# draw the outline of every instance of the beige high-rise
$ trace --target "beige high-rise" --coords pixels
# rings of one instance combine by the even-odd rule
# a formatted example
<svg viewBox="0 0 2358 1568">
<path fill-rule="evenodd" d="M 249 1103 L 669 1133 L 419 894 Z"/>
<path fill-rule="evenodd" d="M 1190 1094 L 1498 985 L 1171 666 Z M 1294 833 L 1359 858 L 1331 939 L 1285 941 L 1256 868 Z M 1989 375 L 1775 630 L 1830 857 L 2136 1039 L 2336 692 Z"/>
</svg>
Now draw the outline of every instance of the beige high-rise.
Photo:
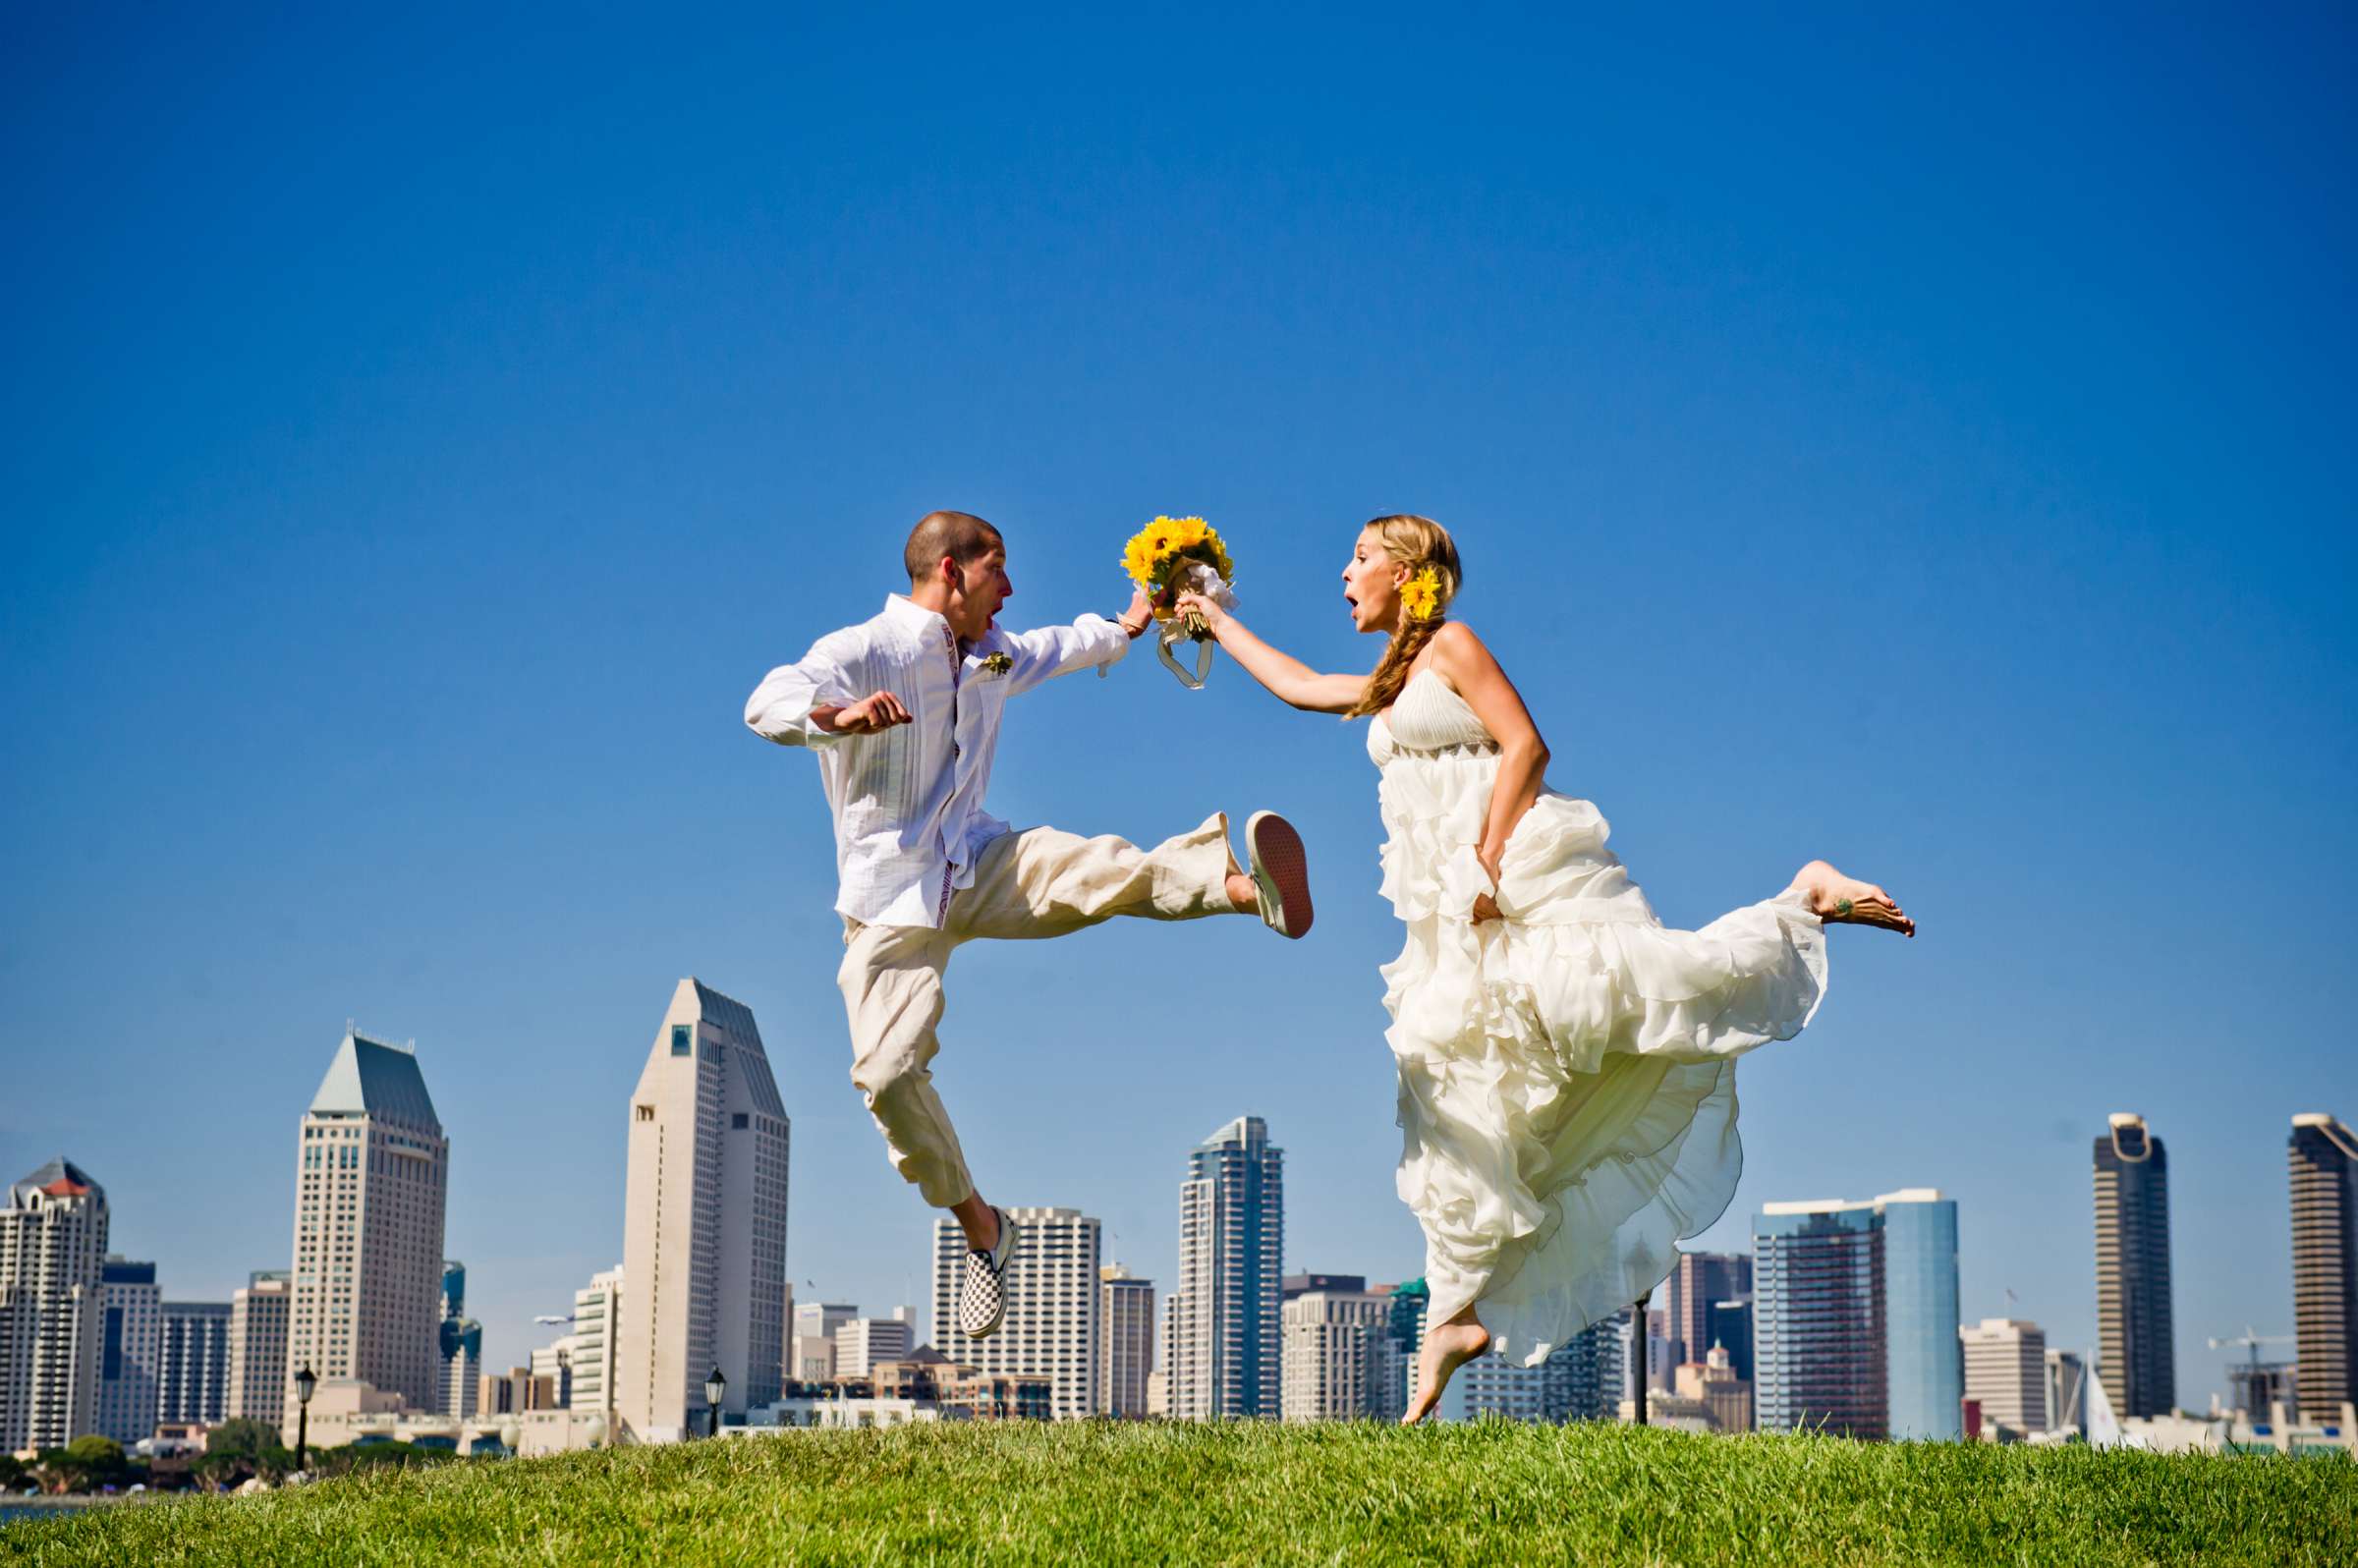
<svg viewBox="0 0 2358 1568">
<path fill-rule="evenodd" d="M 283 1399 L 289 1375 L 287 1362 L 293 1276 L 287 1271 L 264 1271 L 252 1274 L 250 1285 L 233 1293 L 229 1327 L 227 1416 L 278 1425 L 284 1420 Z"/>
<path fill-rule="evenodd" d="M 679 982 L 629 1102 L 623 1292 L 616 1319 L 614 1403 L 624 1441 L 669 1441 L 703 1433 L 710 1414 L 702 1388 L 714 1368 L 726 1377 L 723 1411 L 737 1414 L 777 1400 L 783 1353 L 790 1127 L 751 1010 L 690 978 Z"/>
<path fill-rule="evenodd" d="M 575 1412 L 611 1421 L 617 1337 L 616 1320 L 623 1296 L 623 1269 L 619 1266 L 594 1274 L 589 1285 L 575 1293 L 573 1377 L 570 1406 Z"/>
<path fill-rule="evenodd" d="M 294 1262 L 280 1420 L 285 1441 L 293 1446 L 300 1413 L 291 1379 L 307 1365 L 319 1379 L 356 1379 L 404 1398 L 412 1410 L 435 1410 L 440 1392 L 439 1343 L 440 1280 L 448 1189 L 448 1145 L 415 1055 L 409 1049 L 347 1032 L 301 1125 L 298 1146 Z"/>
<path fill-rule="evenodd" d="M 1351 1420 L 1381 1415 L 1385 1404 L 1382 1374 L 1390 1295 L 1340 1289 L 1303 1291 L 1281 1306 L 1282 1419 L 1289 1422 Z"/>
<path fill-rule="evenodd" d="M 1007 1209 L 1023 1233 L 1006 1274 L 1007 1309 L 1000 1330 L 986 1339 L 971 1340 L 958 1331 L 956 1301 L 966 1251 L 962 1230 L 953 1219 L 937 1219 L 934 1228 L 931 1317 L 942 1353 L 986 1374 L 1052 1379 L 1051 1416 L 1059 1421 L 1099 1414 L 1099 1364 L 1100 1220 L 1071 1208 L 1039 1206 Z"/>
<path fill-rule="evenodd" d="M 105 1193 L 86 1173 L 59 1156 L 9 1187 L 0 1205 L 0 1453 L 60 1446 L 95 1429 L 99 1407 L 103 1319 L 103 1264 L 107 1250 L 109 1214 Z"/>
<path fill-rule="evenodd" d="M 2030 1320 L 1999 1318 L 1959 1327 L 1963 1357 L 1965 1398 L 1979 1402 L 1984 1423 L 1994 1423 L 2022 1435 L 2046 1430 L 2048 1397 L 2045 1330 Z"/>
<path fill-rule="evenodd" d="M 1154 1369 L 1155 1321 L 1155 1293 L 1151 1280 L 1137 1277 L 1117 1261 L 1100 1269 L 1099 1332 L 1101 1347 L 1099 1382 L 1100 1407 L 1104 1415 L 1139 1420 L 1148 1415 L 1148 1383 Z"/>
<path fill-rule="evenodd" d="M 2306 1420 L 2322 1425 L 2337 1423 L 2350 1402 L 2358 1400 L 2358 1136 L 2329 1113 L 2310 1112 L 2294 1115 L 2288 1147 L 2294 1298 L 2298 1362 L 2297 1402 Z"/>
</svg>

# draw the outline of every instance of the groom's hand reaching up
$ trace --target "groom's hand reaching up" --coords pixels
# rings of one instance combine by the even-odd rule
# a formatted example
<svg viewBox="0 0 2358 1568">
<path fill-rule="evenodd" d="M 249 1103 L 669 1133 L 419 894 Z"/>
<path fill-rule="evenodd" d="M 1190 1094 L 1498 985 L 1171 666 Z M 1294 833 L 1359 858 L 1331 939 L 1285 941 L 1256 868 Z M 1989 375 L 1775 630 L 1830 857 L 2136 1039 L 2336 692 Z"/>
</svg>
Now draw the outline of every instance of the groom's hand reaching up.
<svg viewBox="0 0 2358 1568">
<path fill-rule="evenodd" d="M 877 692 L 857 702 L 839 707 L 820 706 L 812 710 L 813 721 L 821 729 L 831 733 L 862 735 L 873 733 L 912 721 L 912 716 L 904 704 L 889 692 Z"/>
</svg>

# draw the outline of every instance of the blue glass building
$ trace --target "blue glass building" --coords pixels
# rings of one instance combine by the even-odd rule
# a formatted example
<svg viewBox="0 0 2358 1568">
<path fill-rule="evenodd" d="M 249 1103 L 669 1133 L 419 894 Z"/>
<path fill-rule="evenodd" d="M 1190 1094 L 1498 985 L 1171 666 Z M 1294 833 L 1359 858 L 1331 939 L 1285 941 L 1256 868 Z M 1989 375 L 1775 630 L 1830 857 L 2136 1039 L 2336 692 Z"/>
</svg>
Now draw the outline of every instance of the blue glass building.
<svg viewBox="0 0 2358 1568">
<path fill-rule="evenodd" d="M 1768 1204 L 1756 1218 L 1753 1318 L 1757 1425 L 1761 1430 L 1822 1429 L 1864 1438 L 1960 1438 L 1963 1374 L 1958 1311 L 1955 1204 L 1930 1189 L 1910 1189 L 1859 1204 L 1836 1201 Z"/>
<path fill-rule="evenodd" d="M 1889 1435 L 1895 1438 L 1960 1439 L 1962 1435 L 1963 1375 L 1957 1263 L 1957 1212 L 1955 1203 L 1921 1188 L 1877 1199 L 1884 1233 L 1883 1260 L 1888 1365 Z"/>
</svg>

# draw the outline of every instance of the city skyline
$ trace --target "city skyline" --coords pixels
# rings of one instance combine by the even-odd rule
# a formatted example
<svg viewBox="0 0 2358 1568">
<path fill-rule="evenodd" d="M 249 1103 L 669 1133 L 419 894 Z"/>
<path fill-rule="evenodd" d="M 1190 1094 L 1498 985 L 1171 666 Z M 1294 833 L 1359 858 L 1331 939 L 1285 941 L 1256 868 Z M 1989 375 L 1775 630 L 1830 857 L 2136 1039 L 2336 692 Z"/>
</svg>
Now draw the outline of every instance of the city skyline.
<svg viewBox="0 0 2358 1568">
<path fill-rule="evenodd" d="M 1766 1341 L 1765 1423 L 1827 1427 L 1865 1437 L 1950 1437 L 1993 1427 L 2022 1437 L 2061 1422 L 2058 1368 L 2079 1364 L 2029 1319 L 1958 1320 L 1956 1204 L 1934 1189 L 1904 1189 L 1867 1201 L 1771 1201 L 1755 1219 L 1754 1255 L 1688 1254 L 1656 1296 L 1645 1355 L 1662 1421 L 1718 1429 L 1753 1407 L 1754 1386 L 1734 1365 L 1757 1349 L 1748 1333 L 1696 1357 L 1686 1339 L 1751 1322 L 1756 1276 Z M 1251 1399 L 1256 1355 L 1238 1353 L 1264 1285 L 1284 1298 L 1281 1413 L 1289 1420 L 1368 1414 L 1387 1420 L 1414 1347 L 1375 1333 L 1400 1330 L 1392 1300 L 1422 1304 L 1423 1281 L 1369 1289 L 1364 1276 L 1303 1271 L 1264 1281 L 1283 1256 L 1282 1155 L 1260 1117 L 1243 1116 L 1197 1146 L 1181 1188 L 1180 1235 L 1195 1297 L 1213 1304 L 1207 1345 L 1235 1387 L 1214 1402 Z M 107 1252 L 92 1281 L 69 1280 L 70 1298 L 102 1308 L 96 1393 L 68 1381 L 67 1406 L 90 1405 L 97 1428 L 140 1425 L 121 1414 L 121 1388 L 150 1342 L 152 1423 L 216 1423 L 264 1385 L 269 1356 L 251 1349 L 253 1309 L 269 1301 L 282 1323 L 297 1271 L 256 1270 L 231 1303 L 161 1302 L 153 1265 Z M 408 1192 L 379 1193 L 374 1236 L 364 1174 L 397 1175 L 397 1159 L 424 1159 L 438 1120 L 412 1054 L 349 1030 L 304 1120 L 298 1246 L 349 1207 L 341 1252 L 382 1264 L 418 1252 L 429 1214 L 400 1205 Z M 1043 1419 L 1105 1414 L 1110 1287 L 1147 1284 L 1100 1260 L 1100 1222 L 1068 1208 L 1017 1208 L 1033 1258 L 1006 1331 L 958 1359 L 1039 1379 Z M 2294 1223 L 2287 1238 L 2318 1361 L 2329 1425 L 2352 1318 L 2349 1258 L 2358 1156 L 2338 1120 L 2313 1111 L 2289 1119 Z M 2112 1321 L 2152 1322 L 2150 1284 L 2167 1301 L 2165 1149 L 2140 1116 L 2116 1112 L 2097 1144 L 2097 1276 Z M 612 1384 L 615 1269 L 577 1294 L 571 1330 L 479 1385 L 488 1416 L 604 1414 L 610 1407 L 576 1393 L 574 1356 L 585 1353 L 592 1391 Z M 683 980 L 648 1061 L 691 1063 L 709 1084 L 687 1105 L 684 1126 L 726 1123 L 721 1076 L 766 1077 L 704 1046 L 760 1049 L 750 1013 L 694 980 Z M 1523 1419 L 1575 1419 L 1603 1392 L 1576 1398 L 1572 1361 L 1525 1370 L 1485 1357 L 1444 1406 L 1443 1420 L 1488 1410 Z M 832 1343 L 824 1378 L 861 1379 L 870 1363 L 916 1352 L 913 1308 L 864 1319 L 855 1304 L 795 1305 L 793 1330 Z M 92 1178 L 60 1158 L 11 1188 L 11 1227 L 58 1215 L 77 1232 L 68 1260 L 107 1246 L 107 1200 Z M 938 1220 L 930 1248 L 937 1322 L 945 1317 L 964 1244 L 955 1223 Z M 759 1288 L 705 1265 L 703 1316 L 759 1313 Z M 2168 1414 L 2150 1386 L 2161 1376 L 2127 1326 L 2127 1414 Z M 464 1316 L 465 1264 L 441 1262 L 438 1347 Z M 329 1420 L 345 1432 L 376 1392 L 349 1376 Z M 365 1268 L 351 1295 L 385 1318 L 382 1279 L 371 1290 Z M 27 1248 L 10 1229 L 7 1267 L 59 1251 Z M 543 1432 L 560 1445 L 591 1435 L 578 1421 Z M 754 1225 L 714 1217 L 705 1228 L 753 1239 Z M 2257 1383 L 2237 1405 L 2266 1417 L 2267 1399 Z M 0 1308 L 24 1309 L 24 1285 L 0 1291 Z M 153 1333 L 135 1327 L 139 1306 L 162 1320 Z M 2122 1258 L 2162 1259 L 2140 1275 Z M 453 1415 L 448 1397 L 417 1416 Z"/>
<path fill-rule="evenodd" d="M 1681 1303 L 1688 1294 L 1705 1298 L 1740 1281 L 1746 1273 L 1750 1273 L 1750 1258 L 1745 1255 L 1710 1255 L 1706 1252 L 1689 1252 L 1681 1257 L 1681 1267 L 1657 1292 L 1656 1299 L 1657 1315 L 1666 1317 L 1671 1314 L 1679 1314 L 1679 1318 L 1686 1318 L 1686 1311 L 1681 1311 Z M 232 1392 L 238 1385 L 238 1371 L 229 1357 L 222 1354 L 225 1346 L 234 1346 L 236 1339 L 230 1339 L 236 1330 L 234 1326 L 234 1305 L 229 1302 L 201 1302 L 197 1304 L 164 1304 L 187 1315 L 190 1311 L 209 1318 L 220 1318 L 214 1336 L 223 1342 L 212 1346 L 212 1357 L 223 1364 L 210 1374 L 213 1405 L 224 1403 L 224 1396 L 235 1396 Z M 330 1096 L 330 1088 L 342 1082 L 342 1094 L 359 1094 L 365 1102 L 365 1085 L 367 1079 L 358 1055 L 353 1062 L 343 1058 L 359 1047 L 375 1047 L 388 1055 L 376 1060 L 384 1062 L 384 1067 L 400 1073 L 401 1068 L 394 1068 L 393 1056 L 412 1056 L 407 1047 L 386 1047 L 380 1042 L 374 1042 L 364 1036 L 358 1036 L 347 1028 L 347 1038 L 340 1050 L 345 1052 L 330 1068 L 330 1074 L 313 1100 L 313 1111 L 324 1101 L 320 1096 Z M 2304 1136 L 2314 1145 L 2323 1135 L 2315 1131 L 2320 1127 L 2327 1127 L 2346 1141 L 2348 1136 L 2335 1119 L 2322 1113 L 2300 1113 L 2289 1119 L 2292 1124 L 2292 1134 L 2288 1144 L 2297 1151 L 2304 1144 Z M 2124 1132 L 2140 1139 L 2147 1137 L 2143 1119 L 2116 1112 L 2112 1117 L 2112 1130 L 2109 1137 L 2121 1137 Z M 148 1263 L 128 1263 L 110 1251 L 105 1262 L 109 1272 L 120 1268 L 135 1268 L 148 1290 L 157 1290 Z M 293 1278 L 291 1271 L 250 1271 L 250 1285 L 262 1285 L 272 1283 L 283 1290 Z M 2242 1402 L 2242 1382 L 2230 1372 L 2221 1382 L 2221 1400 L 2230 1408 Z M 2050 1352 L 2072 1356 L 2086 1356 L 2100 1370 L 2105 1367 L 2097 1343 Z M 1814 1209 L 1826 1206 L 1816 1203 L 1766 1203 L 1762 1215 L 1779 1209 Z M 525 1334 L 530 1343 L 523 1347 L 525 1356 L 536 1356 L 542 1354 L 544 1334 Z M 2100 1276 L 2104 1268 L 2104 1230 L 2100 1223 L 2097 1235 L 2097 1264 Z M 2104 1151 L 2109 1140 L 2099 1136 L 2099 1194 L 2104 1176 Z M 2344 1162 L 2334 1175 L 2334 1181 L 2349 1184 L 2347 1155 L 2339 1155 Z M 2348 1221 L 2345 1207 L 2332 1215 L 2332 1224 L 2346 1228 Z M 1713 1309 L 1736 1309 L 1747 1306 L 1747 1302 L 1714 1302 Z M 101 1378 L 97 1395 L 103 1409 L 109 1380 Z M 237 1311 L 243 1311 L 243 1299 L 249 1296 L 245 1286 L 235 1294 L 238 1301 Z M 2184 1401 L 2182 1397 L 2178 1408 L 2200 1408 L 2204 1401 Z M 2215 1351 L 2215 1357 L 2223 1367 L 2231 1359 L 2220 1351 Z M 1208 1148 L 1232 1130 L 1221 1130 L 1205 1148 Z M 2287 1236 L 2294 1246 L 2294 1253 L 2303 1245 L 2296 1236 Z M 424 1103 L 424 1118 L 432 1118 L 431 1103 Z M 936 1225 L 936 1251 L 944 1244 Z M 1674 1354 L 1674 1345 L 1663 1344 L 1664 1354 Z M 1235 1127 L 1241 1127 L 1255 1118 L 1240 1118 Z M 1168 1372 L 1157 1357 L 1157 1373 Z M 415 1088 L 415 1094 L 422 1097 L 422 1082 Z M 2328 1146 L 2328 1158 L 2340 1152 L 2331 1147 Z M 399 1085 L 399 1094 L 408 1094 L 408 1085 Z M 1913 1193 L 1897 1193 L 1890 1198 L 1910 1198 Z M 444 1402 L 439 1398 L 429 1404 L 429 1408 L 436 1408 Z M 2099 1212 L 2104 1212 L 2104 1198 L 2099 1197 Z M 182 1411 L 175 1407 L 175 1420 L 182 1420 Z M 1323 1275 L 1303 1275 L 1308 1280 L 1316 1280 Z M 379 1083 L 379 1097 L 388 1088 Z M 1101 1374 L 1101 1356 L 1098 1356 L 1098 1374 Z M 684 980 L 684 989 L 694 984 L 689 980 Z M 449 1268 L 462 1268 L 459 1263 L 450 1263 Z M 2316 1221 L 2311 1221 L 2311 1233 L 2316 1230 Z M 1698 1356 L 1688 1356 L 1688 1361 L 1698 1361 Z M 438 1394 L 443 1390 L 443 1384 L 438 1380 Z M 2158 1153 L 2159 1139 L 2153 1139 Z M 2299 1160 L 2297 1160 L 2297 1181 L 2299 1181 Z M 926 1342 L 931 1342 L 931 1334 L 926 1334 Z M 1955 1228 L 1955 1221 L 1950 1220 L 1950 1228 Z M 621 1271 L 612 1271 L 616 1279 Z M 1968 1315 L 1963 1322 L 1972 1322 Z M 293 1357 L 287 1364 L 293 1369 Z M 2317 1246 L 2309 1243 L 2312 1253 Z M 725 1003 L 727 997 L 716 997 Z M 713 992 L 702 992 L 708 997 Z M 1950 1239 L 1950 1245 L 1955 1245 L 1955 1240 Z M 1266 1139 L 1266 1131 L 1261 1136 Z M 1887 1201 L 1876 1201 L 1878 1204 Z M 1160 1324 L 1156 1332 L 1160 1335 Z"/>
</svg>

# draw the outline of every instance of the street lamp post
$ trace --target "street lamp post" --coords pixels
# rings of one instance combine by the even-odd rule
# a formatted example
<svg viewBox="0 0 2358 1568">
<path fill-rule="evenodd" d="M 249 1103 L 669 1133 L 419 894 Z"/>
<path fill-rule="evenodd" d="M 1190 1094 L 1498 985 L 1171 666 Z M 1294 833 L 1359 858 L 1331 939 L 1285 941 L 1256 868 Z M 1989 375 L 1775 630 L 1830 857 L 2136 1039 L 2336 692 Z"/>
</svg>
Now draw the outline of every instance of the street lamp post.
<svg viewBox="0 0 2358 1568">
<path fill-rule="evenodd" d="M 1650 1289 L 1638 1297 L 1633 1309 L 1633 1339 L 1638 1367 L 1636 1381 L 1635 1424 L 1642 1427 L 1650 1424 L 1649 1415 L 1651 1370 L 1651 1347 L 1649 1323 Z"/>
<path fill-rule="evenodd" d="M 710 1411 L 708 1429 L 708 1436 L 716 1437 L 719 1424 L 721 1402 L 725 1393 L 726 1381 L 722 1371 L 715 1367 L 704 1382 L 704 1389 Z"/>
<path fill-rule="evenodd" d="M 308 1407 L 315 1390 L 318 1377 L 307 1362 L 295 1375 L 295 1383 L 299 1401 L 299 1425 L 296 1468 L 300 1472 L 308 1469 L 306 1452 L 308 1444 Z"/>
</svg>

